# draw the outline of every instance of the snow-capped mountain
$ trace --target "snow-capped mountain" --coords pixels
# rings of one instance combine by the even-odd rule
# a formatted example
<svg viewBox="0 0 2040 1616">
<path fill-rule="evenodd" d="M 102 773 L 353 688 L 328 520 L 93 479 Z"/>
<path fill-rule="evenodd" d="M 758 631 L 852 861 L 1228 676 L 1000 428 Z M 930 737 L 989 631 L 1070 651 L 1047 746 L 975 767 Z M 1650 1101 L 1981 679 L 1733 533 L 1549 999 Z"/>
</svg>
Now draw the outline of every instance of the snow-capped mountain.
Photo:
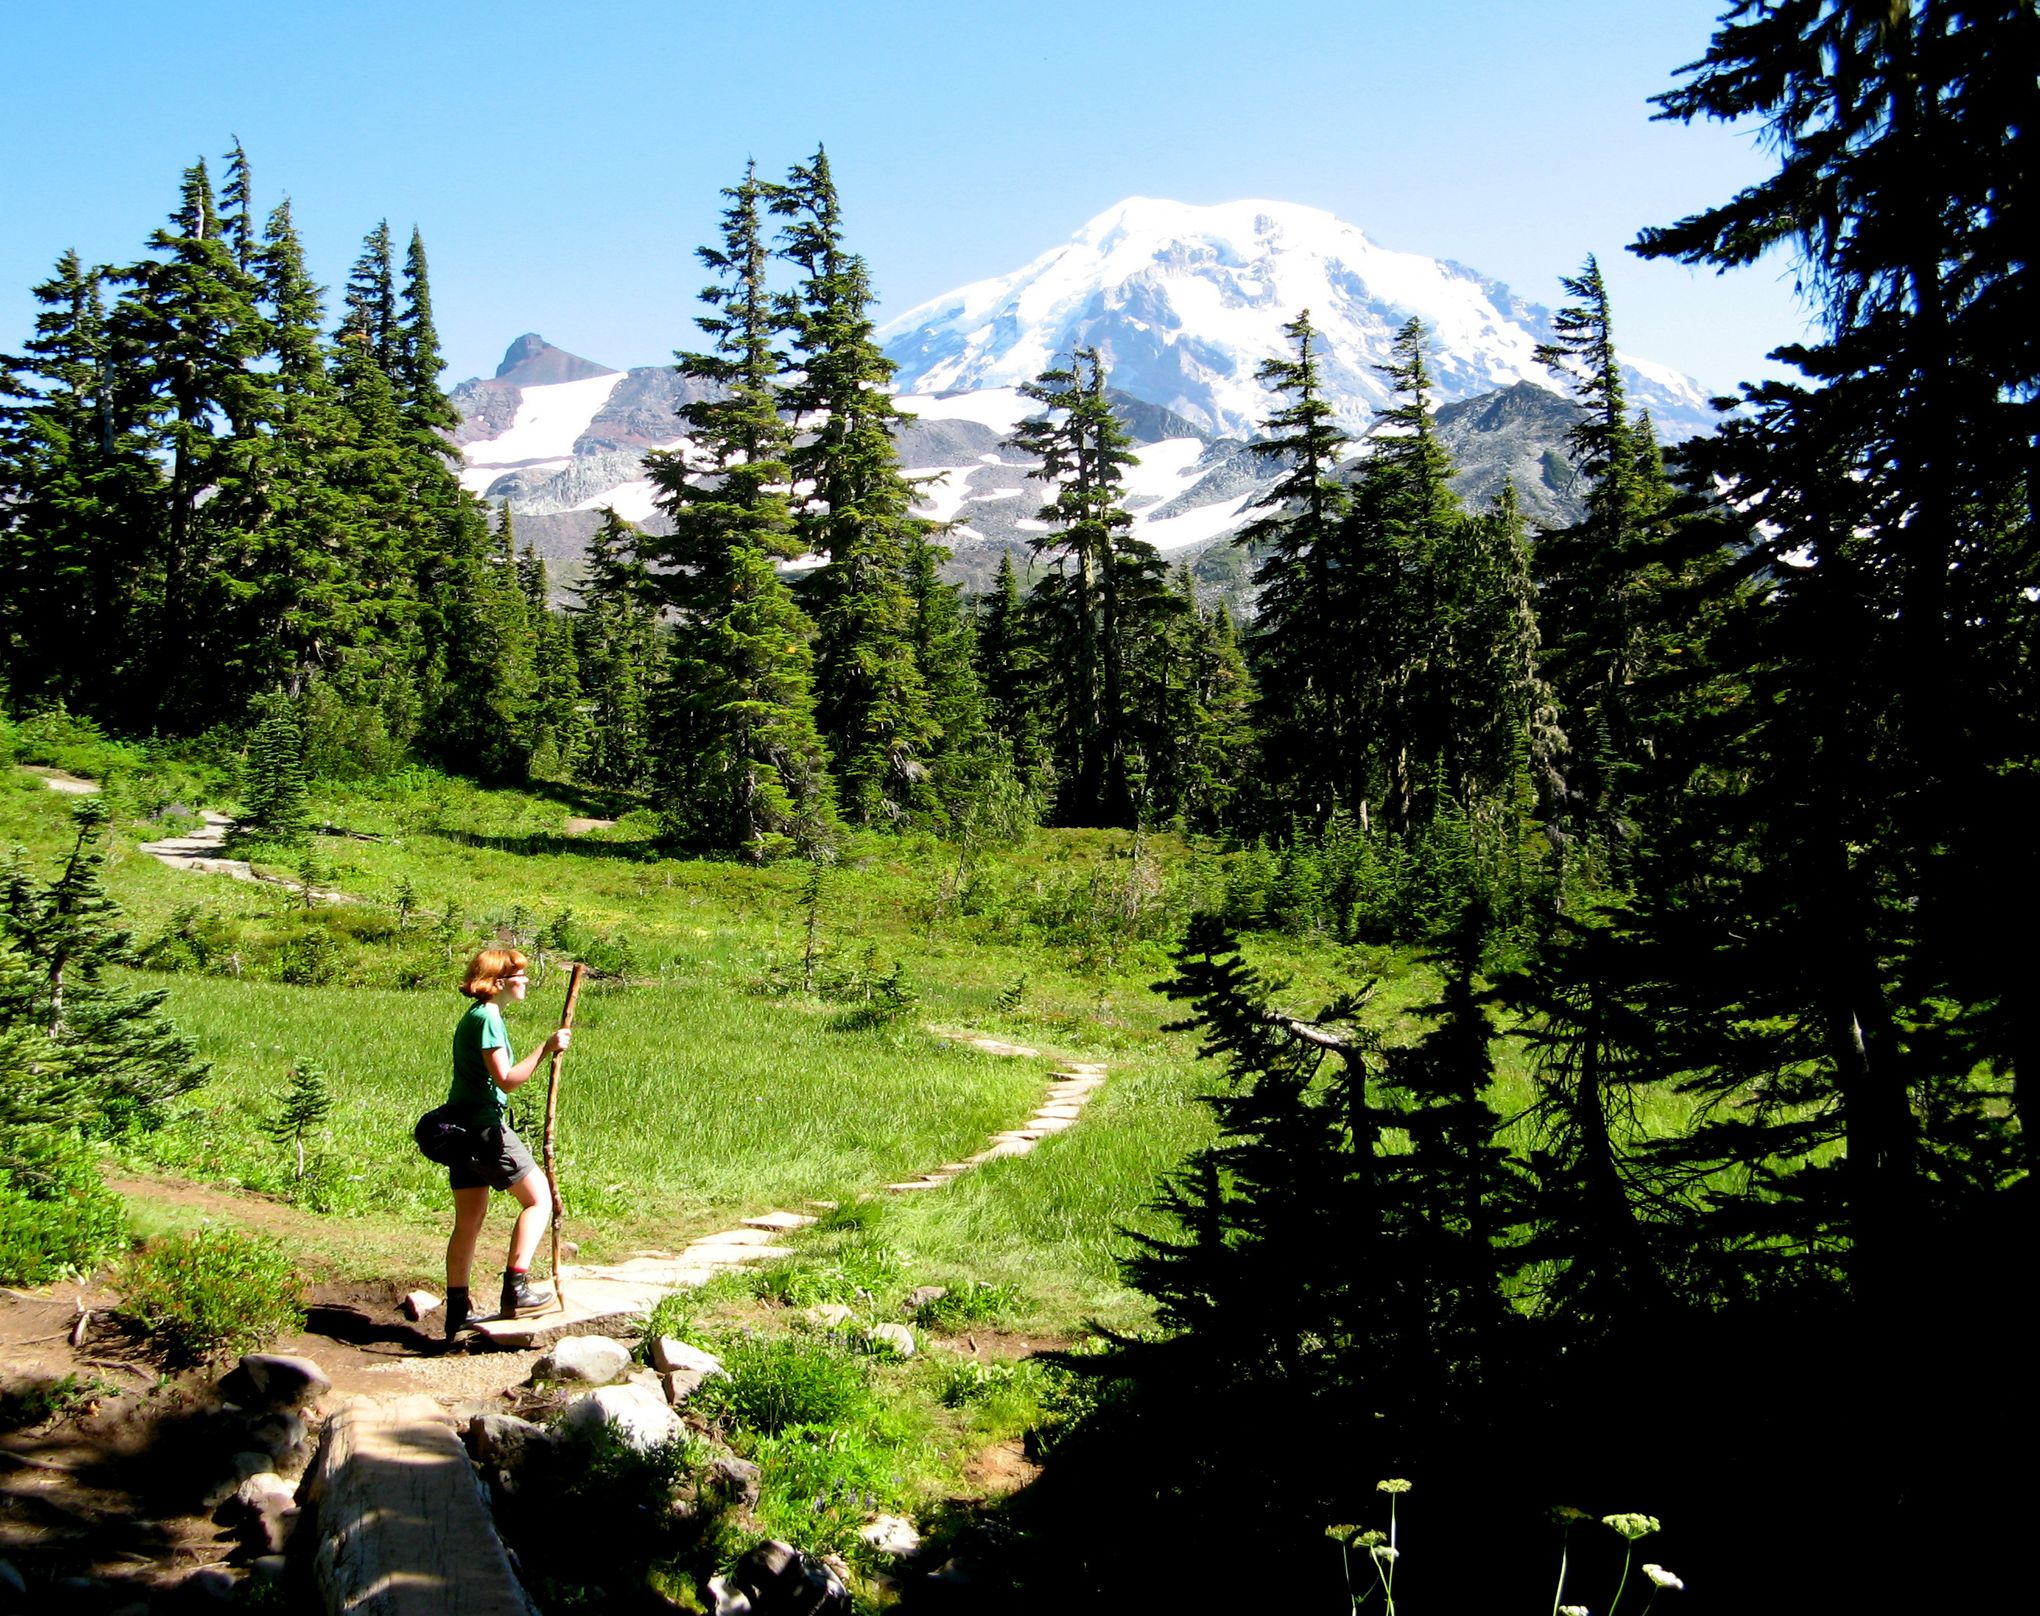
<svg viewBox="0 0 2040 1616">
<path fill-rule="evenodd" d="M 1271 394 L 1255 377 L 1261 362 L 1290 350 L 1281 328 L 1307 308 L 1321 337 L 1326 395 L 1350 431 L 1364 431 L 1386 392 L 1378 372 L 1397 330 L 1413 315 L 1429 326 L 1440 403 L 1461 400 L 1524 382 L 1555 388 L 1533 350 L 1551 335 L 1550 312 L 1465 266 L 1383 247 L 1325 210 L 1270 200 L 1207 206 L 1133 197 L 1096 216 L 1070 239 L 1017 271 L 960 288 L 898 315 L 879 332 L 903 388 L 919 393 L 1005 388 L 1025 383 L 1081 346 L 1099 349 L 1114 387 L 1162 406 L 1217 435 L 1250 438 L 1271 410 Z M 1676 438 L 1709 428 L 1714 419 L 1700 386 L 1669 368 L 1624 355 L 1633 404 L 1650 410 L 1661 434 Z"/>
<path fill-rule="evenodd" d="M 1137 533 L 1166 553 L 1195 551 L 1245 524 L 1278 470 L 1246 447 L 1277 402 L 1255 375 L 1263 362 L 1290 350 L 1281 328 L 1307 307 L 1319 334 L 1325 394 L 1354 438 L 1363 438 L 1386 391 L 1378 371 L 1397 330 L 1414 314 L 1429 326 L 1441 432 L 1462 471 L 1454 486 L 1477 503 L 1509 477 L 1531 522 L 1562 526 L 1579 514 L 1563 434 L 1577 413 L 1533 354 L 1551 334 L 1551 313 L 1464 266 L 1385 248 L 1324 210 L 1261 200 L 1202 207 L 1136 197 L 1098 215 L 1067 243 L 1012 274 L 969 285 L 900 315 L 880 330 L 913 422 L 899 436 L 901 465 L 924 482 L 919 513 L 948 523 L 959 575 L 982 582 L 1002 553 L 1045 532 L 1035 513 L 1051 497 L 1007 439 L 1032 406 L 1017 389 L 1082 345 L 1098 348 L 1139 457 L 1125 491 Z M 698 391 L 667 364 L 617 371 L 559 350 L 530 333 L 513 343 L 496 375 L 456 387 L 464 486 L 511 508 L 521 537 L 554 561 L 576 561 L 606 507 L 657 532 L 663 524 L 642 457 L 684 442 L 677 410 Z M 1666 367 L 1625 356 L 1631 397 L 1669 438 L 1710 427 L 1714 418 L 1698 385 Z"/>
</svg>

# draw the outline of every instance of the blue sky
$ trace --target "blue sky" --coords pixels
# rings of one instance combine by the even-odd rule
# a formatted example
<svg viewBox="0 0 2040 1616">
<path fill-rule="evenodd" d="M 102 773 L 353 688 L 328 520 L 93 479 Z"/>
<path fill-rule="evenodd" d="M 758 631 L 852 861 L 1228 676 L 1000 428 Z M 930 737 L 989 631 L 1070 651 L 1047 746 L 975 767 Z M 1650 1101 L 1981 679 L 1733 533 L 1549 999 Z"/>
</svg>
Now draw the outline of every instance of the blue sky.
<svg viewBox="0 0 2040 1616">
<path fill-rule="evenodd" d="M 1648 99 L 1703 50 L 1721 0 L 1296 0 L 1272 5 L 1098 0 L 996 6 L 893 0 L 613 0 L 329 0 L 114 0 L 0 4 L 0 56 L 11 68 L 0 124 L 0 352 L 17 348 L 33 319 L 28 290 L 67 246 L 98 262 L 131 260 L 174 202 L 181 168 L 244 141 L 264 209 L 287 191 L 320 279 L 335 288 L 376 220 L 424 230 L 451 381 L 493 371 L 507 342 L 526 329 L 611 366 L 653 363 L 694 342 L 695 247 L 712 236 L 720 197 L 751 157 L 774 176 L 825 141 L 844 198 L 852 245 L 870 260 L 885 314 L 1026 262 L 1126 195 L 1205 203 L 1259 196 L 1325 207 L 1391 247 L 1459 260 L 1546 304 L 1590 250 L 1609 276 L 1623 347 L 1687 370 L 1715 389 L 1772 372 L 1761 356 L 1803 329 L 1787 263 L 1722 276 L 1639 261 L 1621 250 L 1639 229 L 1723 199 L 1769 168 L 1751 132 L 1651 122 Z"/>
</svg>

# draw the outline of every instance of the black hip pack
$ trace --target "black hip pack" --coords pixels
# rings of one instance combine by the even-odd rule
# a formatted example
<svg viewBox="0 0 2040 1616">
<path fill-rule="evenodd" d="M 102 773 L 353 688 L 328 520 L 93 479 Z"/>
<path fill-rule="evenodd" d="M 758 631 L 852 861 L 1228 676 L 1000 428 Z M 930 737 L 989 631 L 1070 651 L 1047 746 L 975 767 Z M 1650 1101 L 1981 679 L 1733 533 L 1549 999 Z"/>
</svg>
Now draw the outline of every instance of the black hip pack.
<svg viewBox="0 0 2040 1616">
<path fill-rule="evenodd" d="M 443 1105 L 423 1114 L 414 1126 L 413 1137 L 419 1151 L 430 1161 L 445 1166 L 460 1165 L 473 1160 L 478 1142 L 472 1131 L 458 1119 L 458 1114 L 451 1105 Z"/>
</svg>

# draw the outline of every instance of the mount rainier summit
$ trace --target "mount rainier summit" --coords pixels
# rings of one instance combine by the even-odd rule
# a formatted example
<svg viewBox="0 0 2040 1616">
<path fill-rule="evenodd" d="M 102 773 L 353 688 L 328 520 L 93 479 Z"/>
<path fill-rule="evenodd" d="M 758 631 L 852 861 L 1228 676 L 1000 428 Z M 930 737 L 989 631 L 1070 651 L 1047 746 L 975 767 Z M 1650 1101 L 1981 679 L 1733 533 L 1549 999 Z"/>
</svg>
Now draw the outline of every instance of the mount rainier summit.
<svg viewBox="0 0 2040 1616">
<path fill-rule="evenodd" d="M 1511 478 L 1532 521 L 1565 523 L 1577 510 L 1561 443 L 1577 412 L 1533 355 L 1551 333 L 1551 313 L 1466 267 L 1380 246 L 1322 209 L 1258 200 L 1199 207 L 1135 197 L 1096 216 L 1067 242 L 1012 273 L 965 286 L 900 314 L 879 329 L 906 410 L 917 417 L 898 440 L 902 466 L 926 480 L 919 513 L 956 524 L 948 538 L 967 582 L 986 579 L 1002 553 L 1042 531 L 1033 514 L 1047 497 L 1025 458 L 1002 441 L 1033 407 L 1016 389 L 1079 347 L 1097 347 L 1140 457 L 1126 483 L 1137 532 L 1166 552 L 1200 550 L 1244 524 L 1275 470 L 1244 447 L 1279 402 L 1254 377 L 1261 363 L 1288 350 L 1281 328 L 1307 307 L 1320 338 L 1327 397 L 1350 434 L 1361 438 L 1386 393 L 1377 371 L 1398 328 L 1414 314 L 1430 328 L 1441 434 L 1459 466 L 1458 491 L 1477 501 Z M 556 561 L 576 561 L 604 506 L 656 530 L 662 523 L 641 461 L 645 451 L 680 443 L 676 411 L 696 387 L 667 365 L 612 371 L 526 335 L 513 344 L 496 376 L 456 387 L 464 486 L 511 508 L 522 536 Z M 1667 367 L 1623 355 L 1630 397 L 1669 439 L 1706 429 L 1714 418 L 1699 385 Z"/>
</svg>

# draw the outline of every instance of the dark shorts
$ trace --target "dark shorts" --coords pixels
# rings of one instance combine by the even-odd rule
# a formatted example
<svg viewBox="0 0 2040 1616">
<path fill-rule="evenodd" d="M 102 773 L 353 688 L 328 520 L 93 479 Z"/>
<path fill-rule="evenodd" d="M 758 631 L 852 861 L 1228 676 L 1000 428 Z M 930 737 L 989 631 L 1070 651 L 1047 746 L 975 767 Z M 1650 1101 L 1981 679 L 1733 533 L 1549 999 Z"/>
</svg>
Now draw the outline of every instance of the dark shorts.
<svg viewBox="0 0 2040 1616">
<path fill-rule="evenodd" d="M 448 1166 L 449 1185 L 456 1190 L 484 1187 L 499 1191 L 507 1190 L 528 1174 L 539 1170 L 529 1150 L 515 1132 L 506 1127 L 491 1127 L 473 1132 L 477 1153 L 469 1162 Z"/>
</svg>

